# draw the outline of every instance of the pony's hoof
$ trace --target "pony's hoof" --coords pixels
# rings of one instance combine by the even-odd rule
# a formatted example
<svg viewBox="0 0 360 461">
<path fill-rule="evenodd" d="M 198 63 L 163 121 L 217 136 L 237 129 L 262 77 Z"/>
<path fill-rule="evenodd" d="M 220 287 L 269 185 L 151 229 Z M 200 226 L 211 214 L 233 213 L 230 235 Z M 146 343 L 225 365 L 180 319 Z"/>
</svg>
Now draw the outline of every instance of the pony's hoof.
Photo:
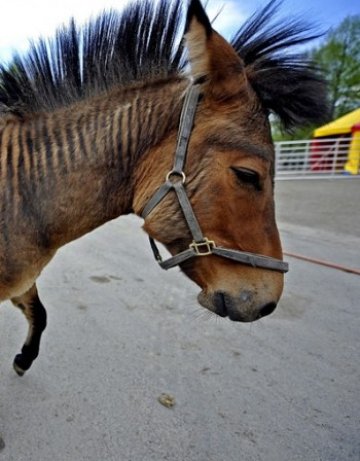
<svg viewBox="0 0 360 461">
<path fill-rule="evenodd" d="M 14 360 L 13 365 L 13 367 L 18 376 L 23 376 L 25 374 L 25 370 L 21 369 L 15 362 Z"/>
<path fill-rule="evenodd" d="M 24 363 L 24 359 L 22 355 L 23 354 L 18 354 L 15 358 L 13 363 L 13 367 L 15 371 L 19 376 L 23 376 L 28 369 L 29 369 L 31 365 Z"/>
</svg>

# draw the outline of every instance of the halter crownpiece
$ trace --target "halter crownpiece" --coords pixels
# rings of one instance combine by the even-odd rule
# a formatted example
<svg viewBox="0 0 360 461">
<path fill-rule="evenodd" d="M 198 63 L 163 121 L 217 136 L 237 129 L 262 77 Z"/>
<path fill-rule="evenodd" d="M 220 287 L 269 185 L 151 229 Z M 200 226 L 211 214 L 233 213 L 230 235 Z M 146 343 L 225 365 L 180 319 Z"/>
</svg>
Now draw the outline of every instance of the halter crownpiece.
<svg viewBox="0 0 360 461">
<path fill-rule="evenodd" d="M 200 92 L 198 86 L 192 85 L 187 92 L 181 114 L 178 137 L 173 169 L 166 176 L 165 183 L 157 190 L 147 203 L 142 211 L 141 216 L 145 219 L 151 212 L 164 198 L 170 190 L 174 190 L 187 223 L 193 238 L 192 242 L 187 249 L 168 259 L 163 261 L 154 239 L 149 237 L 151 247 L 155 258 L 161 267 L 166 270 L 176 266 L 192 258 L 214 255 L 229 259 L 250 266 L 272 270 L 284 273 L 288 271 L 288 263 L 271 257 L 242 251 L 224 248 L 216 245 L 214 241 L 207 238 L 203 234 L 188 197 L 184 186 L 186 182 L 186 176 L 183 170 L 185 165 L 186 155 L 197 108 Z"/>
</svg>

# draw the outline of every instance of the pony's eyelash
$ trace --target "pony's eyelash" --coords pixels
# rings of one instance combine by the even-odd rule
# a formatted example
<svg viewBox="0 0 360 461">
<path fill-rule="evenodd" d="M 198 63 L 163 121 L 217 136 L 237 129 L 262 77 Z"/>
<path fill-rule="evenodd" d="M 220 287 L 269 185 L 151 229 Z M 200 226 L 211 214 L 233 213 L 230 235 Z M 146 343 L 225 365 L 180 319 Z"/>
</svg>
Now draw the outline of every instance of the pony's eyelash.
<svg viewBox="0 0 360 461">
<path fill-rule="evenodd" d="M 252 185 L 255 189 L 260 191 L 262 188 L 261 189 L 260 179 L 260 175 L 255 171 L 250 169 L 237 167 L 231 167 L 232 170 L 235 174 L 238 180 L 239 181 L 243 184 Z"/>
</svg>

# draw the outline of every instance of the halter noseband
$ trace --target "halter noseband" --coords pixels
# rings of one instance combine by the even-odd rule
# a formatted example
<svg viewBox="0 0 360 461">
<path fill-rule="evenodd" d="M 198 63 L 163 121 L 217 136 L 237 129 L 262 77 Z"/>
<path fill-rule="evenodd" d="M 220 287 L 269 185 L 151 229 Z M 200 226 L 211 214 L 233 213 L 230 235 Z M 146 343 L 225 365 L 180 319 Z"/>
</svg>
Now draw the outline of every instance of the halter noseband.
<svg viewBox="0 0 360 461">
<path fill-rule="evenodd" d="M 196 112 L 200 92 L 198 86 L 191 86 L 186 95 L 181 115 L 177 144 L 173 169 L 167 174 L 165 182 L 154 194 L 144 207 L 141 216 L 145 219 L 156 206 L 160 203 L 170 190 L 174 190 L 176 194 L 183 213 L 193 238 L 192 242 L 187 249 L 168 259 L 163 261 L 154 239 L 149 237 L 151 247 L 155 258 L 161 267 L 166 270 L 176 266 L 192 258 L 196 257 L 212 255 L 220 256 L 250 266 L 272 270 L 284 273 L 288 272 L 288 263 L 271 257 L 221 247 L 216 245 L 214 241 L 204 237 L 187 195 L 184 185 L 186 181 L 186 177 L 183 170 L 188 146 Z"/>
</svg>

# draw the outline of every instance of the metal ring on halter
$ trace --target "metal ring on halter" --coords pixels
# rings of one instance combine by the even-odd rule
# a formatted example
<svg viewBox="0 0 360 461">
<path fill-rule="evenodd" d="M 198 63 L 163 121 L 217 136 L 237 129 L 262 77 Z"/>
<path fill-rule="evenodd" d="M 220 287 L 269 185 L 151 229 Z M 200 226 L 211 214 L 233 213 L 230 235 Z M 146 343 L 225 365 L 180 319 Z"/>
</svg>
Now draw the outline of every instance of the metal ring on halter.
<svg viewBox="0 0 360 461">
<path fill-rule="evenodd" d="M 174 175 L 182 177 L 182 184 L 185 184 L 186 180 L 186 176 L 184 172 L 183 171 L 179 172 L 172 170 L 167 174 L 166 179 L 167 182 L 173 182 L 169 180 L 172 175 Z"/>
</svg>

